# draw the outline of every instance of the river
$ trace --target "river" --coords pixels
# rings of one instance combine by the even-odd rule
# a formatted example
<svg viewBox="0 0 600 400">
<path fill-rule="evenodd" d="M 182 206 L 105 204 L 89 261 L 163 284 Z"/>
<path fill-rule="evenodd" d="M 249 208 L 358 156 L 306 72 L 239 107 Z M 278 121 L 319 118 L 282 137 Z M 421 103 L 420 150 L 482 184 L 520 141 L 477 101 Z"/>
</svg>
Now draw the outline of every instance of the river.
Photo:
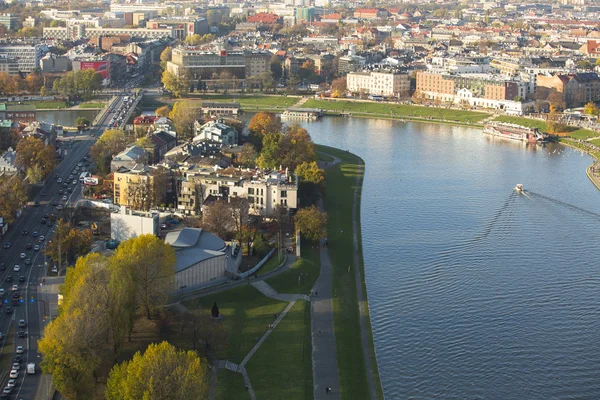
<svg viewBox="0 0 600 400">
<path fill-rule="evenodd" d="M 76 126 L 75 120 L 79 117 L 86 117 L 91 121 L 95 118 L 99 111 L 97 110 L 81 109 L 79 110 L 57 110 L 41 111 L 37 111 L 37 120 L 48 123 L 65 126 Z"/>
<path fill-rule="evenodd" d="M 600 399 L 600 274 L 598 270 L 600 194 L 584 173 L 592 158 L 562 145 L 533 146 L 483 135 L 481 129 L 385 120 L 325 118 L 321 121 L 304 123 L 316 143 L 347 149 L 363 158 L 366 164 L 361 211 L 365 271 L 376 352 L 386 399 Z M 520 182 L 529 193 L 521 196 L 512 190 Z"/>
</svg>

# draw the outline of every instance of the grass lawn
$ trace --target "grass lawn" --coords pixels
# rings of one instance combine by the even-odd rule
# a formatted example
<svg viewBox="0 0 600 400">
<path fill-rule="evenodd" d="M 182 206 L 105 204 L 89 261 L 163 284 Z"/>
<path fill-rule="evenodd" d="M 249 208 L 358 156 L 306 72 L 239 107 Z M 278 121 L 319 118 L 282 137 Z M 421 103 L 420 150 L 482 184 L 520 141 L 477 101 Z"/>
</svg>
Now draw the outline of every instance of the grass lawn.
<svg viewBox="0 0 600 400">
<path fill-rule="evenodd" d="M 597 146 L 600 146 L 600 139 L 592 139 L 594 140 L 591 140 L 588 142 Z"/>
<path fill-rule="evenodd" d="M 298 300 L 245 366 L 257 398 L 266 399 L 308 400 L 313 398 L 312 366 L 311 354 L 312 350 L 310 328 L 310 303 Z"/>
<path fill-rule="evenodd" d="M 303 258 L 297 260 L 288 270 L 265 281 L 274 288 L 278 293 L 292 293 L 290 294 L 301 293 L 308 294 L 313 286 L 320 273 L 320 257 L 318 248 L 313 247 L 308 243 L 303 240 L 301 249 Z"/>
<path fill-rule="evenodd" d="M 279 109 L 283 110 L 297 103 L 300 97 L 290 96 L 280 96 L 252 95 L 237 96 L 233 95 L 203 95 L 199 94 L 190 99 L 183 99 L 193 104 L 197 107 L 200 107 L 202 102 L 208 101 L 209 102 L 235 102 L 240 103 L 240 108 L 246 111 L 259 110 L 274 110 Z M 173 99 L 171 103 L 183 100 L 181 99 Z"/>
<path fill-rule="evenodd" d="M 356 102 L 344 100 L 336 101 L 310 99 L 302 106 L 308 108 L 319 108 L 330 111 L 343 112 L 347 112 L 360 115 L 376 115 L 393 117 L 398 118 L 432 118 L 437 120 L 461 122 L 462 123 L 475 123 L 484 119 L 490 116 L 490 114 L 481 112 L 465 111 L 461 110 L 411 105 L 405 105 L 384 103 Z"/>
<path fill-rule="evenodd" d="M 334 160 L 334 158 L 325 153 L 317 152 L 317 157 L 318 161 L 329 162 L 333 162 Z"/>
<path fill-rule="evenodd" d="M 283 261 L 284 255 L 282 252 L 281 257 L 282 258 L 278 258 L 278 253 L 276 250 L 271 257 L 257 272 L 257 276 L 260 276 L 265 274 L 277 268 L 281 263 Z"/>
<path fill-rule="evenodd" d="M 229 335 L 228 345 L 222 354 L 217 353 L 218 358 L 239 364 L 255 344 L 257 339 L 261 337 L 275 319 L 274 314 L 278 314 L 285 308 L 286 303 L 271 299 L 263 295 L 254 287 L 242 286 L 222 292 L 207 295 L 203 297 L 183 302 L 189 309 L 200 308 L 210 310 L 215 301 L 223 318 L 222 322 Z"/>
<path fill-rule="evenodd" d="M 60 109 L 67 108 L 67 106 L 66 102 L 58 100 L 50 101 L 51 100 L 47 101 L 25 101 L 21 103 L 24 104 L 34 104 L 36 107 L 36 109 Z M 7 103 L 10 105 L 14 105 L 19 103 Z"/>
<path fill-rule="evenodd" d="M 369 397 L 368 385 L 362 347 L 360 331 L 360 322 L 355 277 L 355 267 L 364 270 L 361 253 L 359 266 L 355 266 L 353 257 L 352 216 L 353 198 L 356 185 L 356 178 L 359 173 L 359 159 L 351 153 L 323 146 L 317 146 L 318 151 L 324 151 L 341 159 L 341 163 L 326 170 L 326 193 L 336 193 L 325 197 L 325 207 L 328 213 L 328 228 L 329 253 L 333 266 L 333 286 L 334 296 L 333 301 L 338 369 L 340 375 L 342 399 L 363 399 Z M 372 357 L 374 379 L 377 385 L 378 398 L 383 399 L 382 389 L 379 383 L 378 370 L 375 357 Z M 372 354 L 374 354 L 372 335 L 369 339 Z M 366 292 L 363 272 L 362 290 Z M 371 332 L 370 325 L 368 331 Z"/>
<path fill-rule="evenodd" d="M 600 133 L 596 132 L 592 130 L 580 128 L 573 131 L 567 135 L 576 139 L 580 139 L 584 140 L 592 137 L 596 137 L 600 136 Z"/>
<path fill-rule="evenodd" d="M 250 399 L 249 393 L 245 390 L 245 386 L 243 376 L 239 373 L 224 369 L 219 369 L 217 373 L 217 383 L 215 396 L 215 400 L 221 400 L 238 399 L 242 400 L 246 399 Z"/>
<path fill-rule="evenodd" d="M 494 121 L 509 123 L 511 123 L 531 128 L 536 128 L 542 131 L 546 131 L 546 125 L 545 121 L 538 120 L 536 119 L 532 119 L 521 117 L 502 115 L 495 118 Z"/>
<path fill-rule="evenodd" d="M 88 108 L 97 109 L 103 108 L 105 105 L 105 103 L 99 102 L 91 102 L 87 103 L 83 103 L 79 105 L 79 108 L 84 108 L 84 109 Z"/>
</svg>

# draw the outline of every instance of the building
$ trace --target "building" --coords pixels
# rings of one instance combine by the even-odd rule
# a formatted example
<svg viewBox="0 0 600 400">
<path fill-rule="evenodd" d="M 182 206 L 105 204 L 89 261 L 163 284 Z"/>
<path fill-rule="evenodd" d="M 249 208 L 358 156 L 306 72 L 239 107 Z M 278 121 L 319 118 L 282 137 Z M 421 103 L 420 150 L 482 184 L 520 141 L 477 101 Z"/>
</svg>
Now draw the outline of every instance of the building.
<svg viewBox="0 0 600 400">
<path fill-rule="evenodd" d="M 114 173 L 113 202 L 118 205 L 125 205 L 135 210 L 146 210 L 157 204 L 163 203 L 166 195 L 169 190 L 170 181 L 163 179 L 162 168 L 151 168 L 147 166 L 138 164 L 132 168 L 122 168 Z"/>
<path fill-rule="evenodd" d="M 36 18 L 29 16 L 23 22 L 23 27 L 32 28 L 33 28 L 36 26 L 37 22 Z"/>
<path fill-rule="evenodd" d="M 10 75 L 18 75 L 19 73 L 19 64 L 17 59 L 4 56 L 0 56 L 0 73 L 6 73 Z"/>
<path fill-rule="evenodd" d="M 191 17 L 162 17 L 160 18 L 155 18 L 151 19 L 146 22 L 146 28 L 151 29 L 172 29 L 172 38 L 177 39 L 184 39 L 188 36 L 196 34 L 203 35 L 209 33 L 207 18 Z"/>
<path fill-rule="evenodd" d="M 133 211 L 122 205 L 118 213 L 114 212 L 110 214 L 111 224 L 111 239 L 118 241 L 122 241 L 142 235 L 149 234 L 156 236 L 158 236 L 160 232 L 159 227 L 159 215 L 156 213 L 146 213 L 137 211 Z"/>
<path fill-rule="evenodd" d="M 12 30 L 17 29 L 20 19 L 18 16 L 9 13 L 7 14 L 0 14 L 0 25 L 2 25 L 7 29 Z"/>
<path fill-rule="evenodd" d="M 47 53 L 40 61 L 40 68 L 43 73 L 62 72 L 68 71 L 72 69 L 72 62 L 68 57 L 56 55 L 57 54 Z"/>
<path fill-rule="evenodd" d="M 43 27 L 43 39 L 68 40 L 72 40 L 82 38 L 90 38 L 100 36 L 113 36 L 126 35 L 138 38 L 157 39 L 169 37 L 170 38 L 176 38 L 179 30 L 172 28 L 158 28 L 154 29 L 144 28 L 126 28 L 90 27 L 80 24 L 63 27 Z"/>
<path fill-rule="evenodd" d="M 353 18 L 364 19 L 373 19 L 386 18 L 389 16 L 389 12 L 385 9 L 373 8 L 357 8 L 353 13 Z"/>
<path fill-rule="evenodd" d="M 183 70 L 191 73 L 194 79 L 201 80 L 217 80 L 221 79 L 230 81 L 236 78 L 242 80 L 246 77 L 246 59 L 243 52 L 230 52 L 223 50 L 216 52 L 204 51 L 192 46 L 180 46 L 172 50 L 172 61 L 167 63 L 167 70 L 178 75 Z"/>
<path fill-rule="evenodd" d="M 225 124 L 221 121 L 210 121 L 202 125 L 201 125 L 199 121 L 195 121 L 194 126 L 194 135 L 193 142 L 197 142 L 206 140 L 216 142 L 224 145 L 233 146 L 238 144 L 238 134 L 237 130 Z"/>
<path fill-rule="evenodd" d="M 270 73 L 270 65 L 272 54 L 266 51 L 254 51 L 250 52 L 246 52 L 244 56 L 246 69 L 245 73 L 245 77 L 258 76 L 265 73 Z"/>
<path fill-rule="evenodd" d="M 18 170 L 14 163 L 16 158 L 16 151 L 9 147 L 0 157 L 0 174 L 17 174 Z"/>
<path fill-rule="evenodd" d="M 36 121 L 36 109 L 35 105 L 31 104 L 22 104 L 8 105 L 3 102 L 0 106 L 0 120 L 8 120 L 12 122 L 29 123 Z"/>
<path fill-rule="evenodd" d="M 115 172 L 122 168 L 130 169 L 135 167 L 138 164 L 143 164 L 147 162 L 148 156 L 144 148 L 134 145 L 132 145 L 113 157 L 110 164 L 110 168 L 111 172 Z"/>
<path fill-rule="evenodd" d="M 162 160 L 167 153 L 176 146 L 177 138 L 165 132 L 156 132 L 150 136 L 151 141 L 153 146 L 152 153 L 151 162 L 156 163 Z"/>
<path fill-rule="evenodd" d="M 228 262 L 235 263 L 229 248 L 223 240 L 215 235 L 203 229 L 191 228 L 185 228 L 179 231 L 169 232 L 165 238 L 165 243 L 169 244 L 175 250 L 176 264 L 174 291 L 196 288 L 221 282 L 227 279 Z M 237 252 L 241 260 L 241 252 Z"/>
<path fill-rule="evenodd" d="M 380 71 L 371 71 L 369 72 L 355 72 L 347 74 L 347 89 L 351 92 L 360 92 L 373 95 L 379 95 L 389 97 L 405 98 L 409 96 L 410 88 L 410 79 L 408 74 Z"/>
<path fill-rule="evenodd" d="M 280 16 L 272 13 L 257 13 L 257 14 L 249 16 L 246 21 L 248 23 L 271 26 L 278 24 L 282 24 L 282 20 Z"/>
<path fill-rule="evenodd" d="M 219 116 L 237 116 L 240 111 L 240 103 L 202 102 L 201 112 L 206 115 Z"/>
<path fill-rule="evenodd" d="M 43 55 L 42 47 L 38 44 L 9 43 L 0 43 L 0 57 L 5 57 L 9 59 L 16 59 L 17 61 L 19 72 L 28 73 L 34 69 L 39 67 L 39 62 Z"/>
<path fill-rule="evenodd" d="M 551 95 L 557 93 L 565 103 L 566 107 L 578 107 L 584 105 L 589 102 L 595 102 L 600 100 L 600 78 L 597 73 L 589 72 L 584 73 L 560 74 L 554 74 L 538 75 L 537 80 L 537 96 L 541 99 L 549 99 Z"/>
</svg>

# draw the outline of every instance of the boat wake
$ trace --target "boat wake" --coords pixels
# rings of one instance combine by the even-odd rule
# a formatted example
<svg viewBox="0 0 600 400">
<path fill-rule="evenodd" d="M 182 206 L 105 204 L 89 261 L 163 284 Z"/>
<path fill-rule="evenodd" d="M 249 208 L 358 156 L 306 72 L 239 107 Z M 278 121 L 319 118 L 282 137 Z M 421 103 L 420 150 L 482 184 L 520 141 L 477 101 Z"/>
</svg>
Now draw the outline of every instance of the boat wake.
<svg viewBox="0 0 600 400">
<path fill-rule="evenodd" d="M 593 212 L 574 205 L 553 198 L 534 192 L 528 191 L 527 193 L 531 196 L 530 199 L 534 197 L 546 200 L 573 210 L 593 216 L 600 219 L 600 213 Z"/>
</svg>

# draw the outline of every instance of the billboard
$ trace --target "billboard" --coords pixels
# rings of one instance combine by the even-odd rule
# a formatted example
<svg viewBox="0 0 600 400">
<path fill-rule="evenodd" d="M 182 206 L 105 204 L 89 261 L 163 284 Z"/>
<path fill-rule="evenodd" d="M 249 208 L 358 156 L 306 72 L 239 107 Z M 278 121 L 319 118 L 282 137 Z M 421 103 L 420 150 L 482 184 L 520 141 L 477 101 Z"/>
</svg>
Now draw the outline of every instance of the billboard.
<svg viewBox="0 0 600 400">
<path fill-rule="evenodd" d="M 92 69 L 99 73 L 102 76 L 103 80 L 110 80 L 109 67 L 110 66 L 109 61 L 80 61 L 80 70 Z"/>
</svg>

